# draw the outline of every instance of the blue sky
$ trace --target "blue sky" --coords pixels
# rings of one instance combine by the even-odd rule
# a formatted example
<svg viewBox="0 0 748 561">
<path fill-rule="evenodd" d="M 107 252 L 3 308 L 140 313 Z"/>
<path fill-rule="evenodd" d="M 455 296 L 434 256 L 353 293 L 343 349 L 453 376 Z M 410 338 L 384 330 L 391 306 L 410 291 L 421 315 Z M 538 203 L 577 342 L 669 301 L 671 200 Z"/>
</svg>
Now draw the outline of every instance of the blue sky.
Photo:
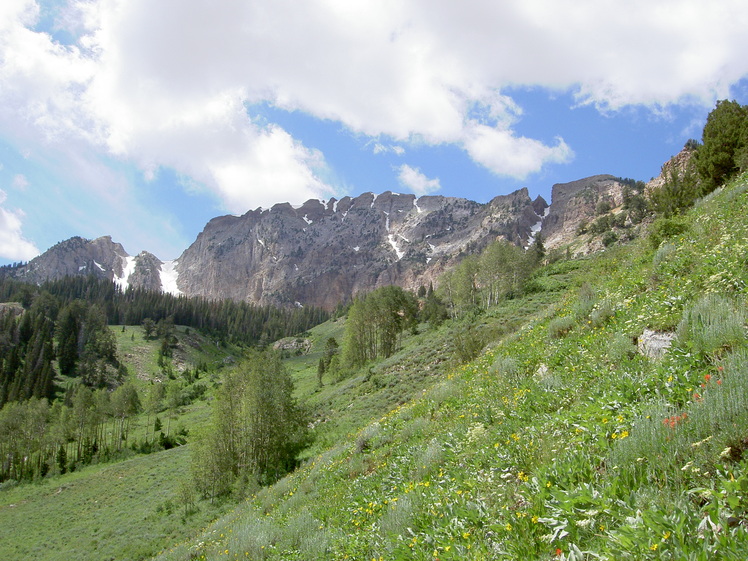
<svg viewBox="0 0 748 561">
<path fill-rule="evenodd" d="M 465 197 L 481 202 L 523 187 L 549 200 L 552 185 L 600 173 L 649 180 L 689 138 L 697 138 L 716 100 L 730 98 L 748 105 L 748 6 L 741 0 L 706 3 L 701 0 L 526 0 L 506 1 L 346 0 L 270 1 L 146 0 L 5 0 L 0 8 L 0 264 L 29 259 L 58 242 L 75 235 L 91 238 L 109 234 L 132 254 L 148 249 L 162 259 L 176 259 L 212 217 L 288 202 L 385 191 Z"/>
</svg>

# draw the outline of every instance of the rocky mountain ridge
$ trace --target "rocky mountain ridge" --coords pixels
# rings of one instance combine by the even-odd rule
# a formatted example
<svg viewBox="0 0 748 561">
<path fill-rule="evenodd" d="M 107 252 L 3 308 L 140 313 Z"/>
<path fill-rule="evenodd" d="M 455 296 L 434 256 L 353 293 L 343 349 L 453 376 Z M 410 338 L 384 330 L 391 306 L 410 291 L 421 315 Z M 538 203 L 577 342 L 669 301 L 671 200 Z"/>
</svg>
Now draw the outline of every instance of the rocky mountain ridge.
<svg viewBox="0 0 748 561">
<path fill-rule="evenodd" d="M 108 235 L 91 241 L 77 237 L 61 242 L 25 265 L 13 269 L 12 277 L 36 283 L 69 275 L 90 274 L 116 282 L 123 290 L 130 286 L 213 299 L 227 298 L 261 304 L 288 305 L 311 305 L 330 309 L 360 293 L 393 283 L 411 290 L 437 282 L 439 275 L 467 255 L 480 252 L 488 243 L 501 238 L 526 248 L 539 232 L 549 249 L 572 242 L 580 224 L 594 217 L 598 203 L 604 200 L 615 206 L 621 205 L 624 184 L 611 175 L 599 175 L 568 183 L 553 185 L 551 205 L 541 197 L 531 200 L 526 187 L 483 204 L 461 198 L 440 196 L 422 196 L 385 192 L 378 195 L 371 193 L 325 201 L 310 200 L 298 207 L 282 202 L 269 209 L 252 210 L 241 216 L 221 216 L 210 220 L 194 242 L 175 261 L 164 262 L 146 251 L 132 257 Z"/>
<path fill-rule="evenodd" d="M 5 268 L 7 274 L 17 279 L 36 284 L 69 276 L 91 275 L 97 278 L 113 281 L 124 290 L 131 286 L 145 289 L 179 293 L 175 286 L 175 275 L 172 271 L 171 263 L 162 261 L 146 250 L 135 256 L 129 255 L 121 244 L 113 241 L 110 235 L 91 240 L 76 236 L 67 240 L 60 242 L 26 264 L 16 268 Z"/>
</svg>

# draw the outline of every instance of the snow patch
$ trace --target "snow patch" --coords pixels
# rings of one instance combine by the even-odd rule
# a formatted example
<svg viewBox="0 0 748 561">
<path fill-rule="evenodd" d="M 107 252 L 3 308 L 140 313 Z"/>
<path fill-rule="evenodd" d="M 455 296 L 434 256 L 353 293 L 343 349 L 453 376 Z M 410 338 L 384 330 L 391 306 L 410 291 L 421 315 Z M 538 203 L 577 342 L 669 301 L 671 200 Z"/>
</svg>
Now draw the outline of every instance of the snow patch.
<svg viewBox="0 0 748 561">
<path fill-rule="evenodd" d="M 106 271 L 104 267 L 100 264 L 99 263 L 94 261 L 94 264 L 103 272 L 105 272 Z"/>
<path fill-rule="evenodd" d="M 539 220 L 531 228 L 530 233 L 526 244 L 525 249 L 529 248 L 535 240 L 542 227 L 543 221 L 548 215 L 550 211 L 550 206 L 545 208 L 542 216 L 536 214 Z"/>
<path fill-rule="evenodd" d="M 160 277 L 161 281 L 161 288 L 163 292 L 177 296 L 183 293 L 178 287 L 178 273 L 176 269 L 177 264 L 177 260 L 173 260 L 164 262 L 161 267 Z"/>
<path fill-rule="evenodd" d="M 413 203 L 416 210 L 418 214 L 424 213 L 423 212 L 423 211 L 418 205 L 418 198 L 416 198 Z"/>
<path fill-rule="evenodd" d="M 262 248 L 266 248 L 265 242 L 258 237 L 257 236 L 257 241 L 264 247 Z"/>
<path fill-rule="evenodd" d="M 129 286 L 129 279 L 135 269 L 136 263 L 136 258 L 133 256 L 122 257 L 123 261 L 123 273 L 122 277 L 115 277 L 114 280 L 115 284 L 119 287 L 122 292 L 125 292 Z"/>
<path fill-rule="evenodd" d="M 360 248 L 360 246 L 357 246 L 353 247 L 354 252 L 359 252 Z"/>
<path fill-rule="evenodd" d="M 398 247 L 396 242 L 394 238 L 394 235 L 390 234 L 389 236 L 388 234 L 388 240 L 390 244 L 394 250 L 397 256 L 399 262 L 400 259 L 401 260 L 405 253 L 405 252 L 400 250 Z"/>
<path fill-rule="evenodd" d="M 78 267 L 78 270 L 79 272 L 84 270 L 88 267 L 86 265 L 82 265 Z"/>
<path fill-rule="evenodd" d="M 403 235 L 399 234 L 398 236 L 403 240 L 408 243 L 410 243 L 410 240 L 404 237 Z"/>
<path fill-rule="evenodd" d="M 306 213 L 303 217 L 303 220 L 309 225 L 313 223 L 313 221 L 309 219 L 307 214 Z"/>
</svg>

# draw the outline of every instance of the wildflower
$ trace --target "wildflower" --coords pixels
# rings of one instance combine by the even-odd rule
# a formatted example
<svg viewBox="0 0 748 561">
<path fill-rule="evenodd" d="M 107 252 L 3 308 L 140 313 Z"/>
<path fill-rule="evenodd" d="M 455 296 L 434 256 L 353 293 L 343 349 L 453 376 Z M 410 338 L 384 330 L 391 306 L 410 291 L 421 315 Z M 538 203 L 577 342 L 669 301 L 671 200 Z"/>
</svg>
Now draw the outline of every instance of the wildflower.
<svg viewBox="0 0 748 561">
<path fill-rule="evenodd" d="M 509 523 L 508 522 L 505 526 L 505 530 L 509 532 L 510 531 L 512 530 L 512 525 Z"/>
<path fill-rule="evenodd" d="M 668 531 L 663 534 L 663 538 L 661 539 L 665 540 L 669 539 L 671 537 L 671 533 L 672 532 Z"/>
<path fill-rule="evenodd" d="M 656 551 L 658 549 L 658 545 L 660 545 L 656 543 L 654 544 L 653 544 L 648 548 L 652 551 Z"/>
<path fill-rule="evenodd" d="M 560 548 L 556 548 L 555 552 L 555 556 L 560 557 L 563 553 L 563 552 Z"/>
<path fill-rule="evenodd" d="M 704 378 L 707 383 L 709 382 L 711 378 L 711 374 L 707 374 L 709 373 L 705 374 Z"/>
</svg>

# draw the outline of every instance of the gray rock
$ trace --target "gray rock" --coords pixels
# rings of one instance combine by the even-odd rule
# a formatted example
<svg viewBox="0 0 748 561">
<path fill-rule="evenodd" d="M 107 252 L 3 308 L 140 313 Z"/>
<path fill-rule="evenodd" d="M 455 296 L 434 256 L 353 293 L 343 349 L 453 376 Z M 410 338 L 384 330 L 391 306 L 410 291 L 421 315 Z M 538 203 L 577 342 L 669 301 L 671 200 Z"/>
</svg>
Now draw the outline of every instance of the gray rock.
<svg viewBox="0 0 748 561">
<path fill-rule="evenodd" d="M 662 358 L 667 351 L 675 337 L 675 333 L 669 332 L 661 332 L 645 329 L 641 336 L 638 338 L 637 345 L 640 354 L 655 360 Z"/>
</svg>

